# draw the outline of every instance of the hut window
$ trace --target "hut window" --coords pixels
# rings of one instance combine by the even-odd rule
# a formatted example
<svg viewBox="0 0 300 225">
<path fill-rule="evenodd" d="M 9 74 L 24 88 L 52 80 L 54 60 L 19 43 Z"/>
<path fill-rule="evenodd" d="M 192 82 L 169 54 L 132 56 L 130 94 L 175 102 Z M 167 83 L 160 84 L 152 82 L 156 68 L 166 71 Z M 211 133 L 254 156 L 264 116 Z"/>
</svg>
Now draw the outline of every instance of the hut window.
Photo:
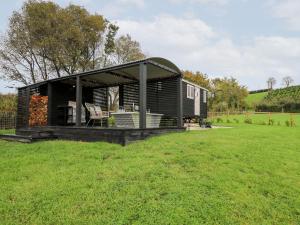
<svg viewBox="0 0 300 225">
<path fill-rule="evenodd" d="M 192 99 L 194 99 L 194 86 L 188 84 L 187 87 L 187 98 Z"/>
<path fill-rule="evenodd" d="M 207 101 L 207 91 L 204 90 L 203 93 L 203 102 L 206 103 Z"/>
</svg>

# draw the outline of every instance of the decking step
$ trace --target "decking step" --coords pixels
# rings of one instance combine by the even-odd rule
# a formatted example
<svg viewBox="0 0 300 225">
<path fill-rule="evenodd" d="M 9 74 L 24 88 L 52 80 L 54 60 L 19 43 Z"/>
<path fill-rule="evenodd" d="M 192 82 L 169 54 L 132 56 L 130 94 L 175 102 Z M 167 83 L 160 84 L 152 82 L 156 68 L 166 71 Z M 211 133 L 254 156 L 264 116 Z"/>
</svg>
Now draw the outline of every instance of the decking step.
<svg viewBox="0 0 300 225">
<path fill-rule="evenodd" d="M 23 135 L 7 134 L 2 134 L 4 135 L 0 135 L 0 139 L 2 140 L 11 141 L 15 141 L 25 143 L 30 143 L 34 141 L 43 140 L 47 140 L 56 139 L 57 137 L 53 135 L 43 136 L 27 136 Z"/>
</svg>

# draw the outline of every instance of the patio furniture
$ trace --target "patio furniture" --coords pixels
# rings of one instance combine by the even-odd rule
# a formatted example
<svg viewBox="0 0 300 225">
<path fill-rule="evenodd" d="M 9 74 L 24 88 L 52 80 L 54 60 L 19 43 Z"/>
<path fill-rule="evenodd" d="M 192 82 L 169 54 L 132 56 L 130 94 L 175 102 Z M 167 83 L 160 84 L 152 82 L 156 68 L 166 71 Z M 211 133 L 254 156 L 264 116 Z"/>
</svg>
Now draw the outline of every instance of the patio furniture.
<svg viewBox="0 0 300 225">
<path fill-rule="evenodd" d="M 68 106 L 66 106 L 67 110 L 68 110 L 67 119 L 67 124 L 75 124 L 76 122 L 76 102 L 74 101 L 68 101 Z M 83 105 L 81 105 L 81 123 L 85 123 L 86 122 L 85 115 L 85 109 Z"/>
<path fill-rule="evenodd" d="M 68 125 L 68 120 L 69 122 L 73 120 L 73 108 L 71 106 L 65 105 L 58 105 L 57 108 L 57 124 L 60 125 L 64 126 Z"/>
<path fill-rule="evenodd" d="M 115 113 L 111 113 L 112 116 L 114 116 L 117 128 L 139 128 L 139 112 L 117 112 Z M 150 113 L 146 113 L 146 122 L 147 128 L 159 128 L 160 122 L 163 115 L 164 114 Z"/>
<path fill-rule="evenodd" d="M 92 126 L 94 126 L 95 120 L 100 120 L 101 126 L 102 128 L 102 121 L 104 118 L 108 118 L 109 116 L 108 117 L 108 112 L 104 111 L 102 111 L 101 107 L 90 103 L 85 103 L 85 105 L 87 109 L 90 114 L 89 120 L 87 124 L 86 125 L 87 127 L 92 119 L 93 121 L 93 122 Z"/>
</svg>

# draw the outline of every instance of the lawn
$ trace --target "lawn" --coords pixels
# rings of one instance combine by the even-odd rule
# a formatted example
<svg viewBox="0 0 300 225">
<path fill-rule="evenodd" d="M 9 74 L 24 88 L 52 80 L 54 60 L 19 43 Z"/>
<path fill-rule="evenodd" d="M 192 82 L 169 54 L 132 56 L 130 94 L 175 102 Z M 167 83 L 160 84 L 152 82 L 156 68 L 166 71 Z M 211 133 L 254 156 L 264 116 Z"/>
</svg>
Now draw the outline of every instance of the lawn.
<svg viewBox="0 0 300 225">
<path fill-rule="evenodd" d="M 164 135 L 135 143 L 125 147 L 106 143 L 89 143 L 65 141 L 51 141 L 26 144 L 0 141 L 0 218 L 1 224 L 256 224 L 300 224 L 300 127 L 250 125 L 242 123 L 235 123 L 232 129 L 215 129 L 203 131 L 193 131 Z"/>
<path fill-rule="evenodd" d="M 219 124 L 227 125 L 231 126 L 238 125 L 238 126 L 243 125 L 245 119 L 250 119 L 252 124 L 262 125 L 265 124 L 269 124 L 269 120 L 272 120 L 274 126 L 287 126 L 287 121 L 290 125 L 291 120 L 293 121 L 296 126 L 300 126 L 300 114 L 298 113 L 292 113 L 294 114 L 286 113 L 247 113 L 245 114 L 236 115 L 232 115 L 226 116 L 228 115 L 219 116 L 211 118 L 211 119 L 214 123 L 219 122 Z M 218 118 L 220 118 L 219 120 L 218 122 Z"/>
<path fill-rule="evenodd" d="M 263 100 L 264 97 L 267 96 L 268 92 L 261 92 L 259 93 L 249 94 L 246 99 L 246 103 L 251 106 L 256 103 L 258 103 L 262 100 Z"/>
</svg>

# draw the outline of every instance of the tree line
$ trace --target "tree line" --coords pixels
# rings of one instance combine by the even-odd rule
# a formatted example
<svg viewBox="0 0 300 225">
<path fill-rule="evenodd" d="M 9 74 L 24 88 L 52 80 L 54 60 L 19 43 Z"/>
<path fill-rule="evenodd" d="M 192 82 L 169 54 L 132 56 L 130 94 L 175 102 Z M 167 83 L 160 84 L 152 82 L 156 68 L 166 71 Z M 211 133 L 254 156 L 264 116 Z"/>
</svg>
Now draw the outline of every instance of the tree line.
<svg viewBox="0 0 300 225">
<path fill-rule="evenodd" d="M 236 79 L 232 77 L 217 78 L 213 79 L 209 79 L 207 75 L 200 72 L 183 71 L 184 78 L 199 85 L 200 86 L 208 89 L 210 93 L 208 102 L 209 106 L 209 110 L 217 112 L 228 111 L 241 111 L 246 109 L 247 107 L 245 100 L 248 94 L 247 87 L 240 85 Z"/>
<path fill-rule="evenodd" d="M 24 3 L 20 11 L 14 11 L 9 20 L 9 26 L 5 35 L 1 37 L 0 48 L 0 62 L 1 78 L 10 81 L 14 81 L 26 85 L 49 79 L 100 68 L 111 65 L 141 59 L 145 57 L 138 42 L 134 40 L 128 35 L 123 35 L 116 38 L 119 27 L 101 15 L 89 13 L 85 8 L 71 4 L 64 8 L 52 2 L 30 0 Z"/>
</svg>

